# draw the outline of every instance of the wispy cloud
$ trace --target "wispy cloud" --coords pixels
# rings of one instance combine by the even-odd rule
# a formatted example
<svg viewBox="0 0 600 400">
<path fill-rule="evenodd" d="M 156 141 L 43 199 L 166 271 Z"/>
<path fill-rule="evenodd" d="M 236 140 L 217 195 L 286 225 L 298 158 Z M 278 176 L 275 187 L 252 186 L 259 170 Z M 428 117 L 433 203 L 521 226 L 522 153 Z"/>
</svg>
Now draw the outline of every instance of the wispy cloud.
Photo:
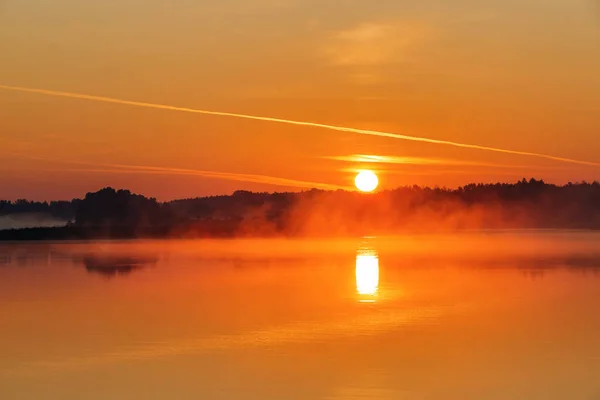
<svg viewBox="0 0 600 400">
<path fill-rule="evenodd" d="M 392 23 L 366 22 L 351 28 L 333 33 L 324 46 L 324 52 L 332 64 L 342 66 L 379 66 L 390 62 L 408 58 L 413 50 L 422 44 L 431 34 L 431 29 L 422 24 L 411 22 L 396 22 Z"/>
<path fill-rule="evenodd" d="M 114 164 L 107 164 L 103 166 L 115 169 L 105 171 L 117 171 L 121 173 L 135 173 L 158 174 L 183 175 L 195 176 L 208 178 L 257 183 L 286 187 L 305 188 L 314 188 L 330 190 L 345 189 L 354 189 L 350 187 L 325 183 L 300 180 L 271 176 L 256 174 L 250 174 L 202 170 L 164 167 L 124 165 Z"/>
<path fill-rule="evenodd" d="M 134 174 L 178 175 L 181 176 L 193 176 L 216 179 L 264 184 L 275 186 L 296 188 L 334 190 L 342 189 L 352 191 L 353 187 L 325 183 L 300 180 L 265 175 L 203 170 L 153 166 L 128 165 L 124 164 L 111 164 L 77 161 L 59 160 L 47 158 L 15 154 L 2 153 L 2 154 L 15 157 L 33 160 L 55 163 L 82 166 L 79 168 L 64 168 L 56 169 L 53 171 L 90 173 Z"/>
<path fill-rule="evenodd" d="M 540 169 L 551 168 L 544 166 L 518 165 L 510 164 L 503 164 L 483 162 L 441 158 L 419 157 L 392 156 L 378 155 L 353 154 L 355 155 L 333 156 L 327 156 L 323 158 L 334 160 L 356 163 L 398 164 L 405 165 L 440 166 L 474 166 L 500 168 L 523 169 Z"/>
<path fill-rule="evenodd" d="M 431 165 L 448 164 L 448 161 L 456 161 L 454 160 L 449 160 L 421 157 L 412 157 L 390 156 L 375 155 L 357 154 L 352 155 L 334 156 L 328 156 L 323 158 L 342 161 L 361 163 L 372 163 L 395 164 L 420 165 Z"/>
<path fill-rule="evenodd" d="M 417 176 L 438 177 L 443 175 L 447 176 L 465 175 L 478 176 L 482 172 L 476 168 L 466 166 L 462 168 L 452 167 L 443 167 L 432 169 L 418 170 L 410 169 L 412 170 L 388 168 L 377 168 L 376 172 L 383 175 L 390 176 L 398 175 L 403 177 L 410 176 L 412 177 Z M 494 175 L 511 177 L 520 179 L 524 176 L 515 169 L 499 169 L 493 172 Z M 350 167 L 339 170 L 349 173 L 357 173 L 364 170 L 364 168 Z"/>
</svg>

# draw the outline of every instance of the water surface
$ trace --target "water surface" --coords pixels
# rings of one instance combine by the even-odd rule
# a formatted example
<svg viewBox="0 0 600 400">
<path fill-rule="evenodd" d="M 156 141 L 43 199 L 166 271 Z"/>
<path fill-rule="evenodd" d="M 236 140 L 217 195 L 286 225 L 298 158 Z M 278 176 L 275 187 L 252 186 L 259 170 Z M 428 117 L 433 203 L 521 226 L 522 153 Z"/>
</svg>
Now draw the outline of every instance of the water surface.
<svg viewBox="0 0 600 400">
<path fill-rule="evenodd" d="M 579 232 L 504 232 L 346 240 L 264 240 L 0 244 L 0 399 L 512 399 L 600 399 L 600 234 Z"/>
</svg>

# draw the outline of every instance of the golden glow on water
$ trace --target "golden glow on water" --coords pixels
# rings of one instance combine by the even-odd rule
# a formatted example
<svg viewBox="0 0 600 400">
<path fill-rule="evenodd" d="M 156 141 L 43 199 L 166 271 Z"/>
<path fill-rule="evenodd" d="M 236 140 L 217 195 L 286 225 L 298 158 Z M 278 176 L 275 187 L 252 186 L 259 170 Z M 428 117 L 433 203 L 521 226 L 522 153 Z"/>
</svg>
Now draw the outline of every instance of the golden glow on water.
<svg viewBox="0 0 600 400">
<path fill-rule="evenodd" d="M 378 293 L 379 285 L 379 259 L 377 253 L 374 251 L 369 251 L 359 250 L 359 251 L 356 257 L 356 286 L 358 295 L 363 296 L 369 296 L 369 298 L 365 298 L 361 297 L 361 302 L 374 302 Z"/>
<path fill-rule="evenodd" d="M 597 399 L 600 388 L 596 373 L 600 368 L 600 295 L 600 275 L 595 273 L 600 262 L 596 251 L 600 233 L 455 234 L 451 236 L 365 237 L 360 241 L 256 240 L 81 243 L 0 243 L 0 399 L 43 399 L 90 400 L 133 398 L 138 392 L 147 398 L 285 400 L 416 399 L 480 400 L 489 398 L 546 399 L 549 392 L 562 399 Z"/>
</svg>

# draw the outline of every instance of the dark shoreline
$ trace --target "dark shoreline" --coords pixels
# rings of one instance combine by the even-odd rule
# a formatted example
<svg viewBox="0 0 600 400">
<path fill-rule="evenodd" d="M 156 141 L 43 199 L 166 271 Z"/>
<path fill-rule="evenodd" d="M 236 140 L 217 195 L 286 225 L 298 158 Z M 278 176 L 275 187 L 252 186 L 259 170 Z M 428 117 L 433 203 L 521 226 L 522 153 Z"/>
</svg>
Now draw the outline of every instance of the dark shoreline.
<svg viewBox="0 0 600 400">
<path fill-rule="evenodd" d="M 7 242 L 79 241 L 112 240 L 167 240 L 190 239 L 245 239 L 291 238 L 334 239 L 351 238 L 360 238 L 376 236 L 384 237 L 398 235 L 458 234 L 475 232 L 485 234 L 499 234 L 513 231 L 520 232 L 534 231 L 539 232 L 600 232 L 600 227 L 522 227 L 502 228 L 460 229 L 418 230 L 412 229 L 404 230 L 400 229 L 393 232 L 347 232 L 343 234 L 327 234 L 315 235 L 293 234 L 282 232 L 259 235 L 252 234 L 240 235 L 234 227 L 219 232 L 178 229 L 169 227 L 138 229 L 115 228 L 111 229 L 101 228 L 85 228 L 69 226 L 67 227 L 46 227 L 0 230 L 0 243 Z"/>
<path fill-rule="evenodd" d="M 18 223 L 5 224 L 6 230 L 0 230 L 0 241 L 36 241 L 148 239 L 246 238 L 332 238 L 463 232 L 471 231 L 534 230 L 600 230 L 600 182 L 570 184 L 557 186 L 533 179 L 514 183 L 472 184 L 456 189 L 405 187 L 368 194 L 352 192 L 312 190 L 296 193 L 255 193 L 238 190 L 231 195 L 177 200 L 165 203 L 120 189 L 106 188 L 70 202 L 37 203 L 24 200 L 0 201 L 0 217 L 7 216 Z M 57 222 L 41 227 L 51 219 Z M 32 227 L 19 229 L 15 226 Z"/>
<path fill-rule="evenodd" d="M 131 239 L 170 239 L 198 237 L 211 238 L 226 238 L 235 236 L 233 232 L 224 232 L 217 234 L 213 232 L 209 235 L 205 234 L 189 235 L 176 235 L 171 228 L 156 228 L 140 229 L 116 228 L 112 229 L 100 228 L 60 227 L 42 227 L 38 228 L 28 228 L 5 230 L 0 230 L 0 242 L 7 241 L 57 241 L 80 240 L 108 240 Z"/>
</svg>

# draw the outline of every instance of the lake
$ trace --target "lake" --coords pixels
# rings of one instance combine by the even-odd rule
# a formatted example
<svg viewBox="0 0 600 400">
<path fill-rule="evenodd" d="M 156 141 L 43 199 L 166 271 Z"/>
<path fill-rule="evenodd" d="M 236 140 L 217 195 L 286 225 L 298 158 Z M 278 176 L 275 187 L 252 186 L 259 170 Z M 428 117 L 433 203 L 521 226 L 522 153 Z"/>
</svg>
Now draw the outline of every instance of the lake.
<svg viewBox="0 0 600 400">
<path fill-rule="evenodd" d="M 280 399 L 600 399 L 600 234 L 583 232 L 518 232 L 504 231 L 339 240 L 136 241 L 85 243 L 0 243 L 0 399 Z"/>
</svg>

